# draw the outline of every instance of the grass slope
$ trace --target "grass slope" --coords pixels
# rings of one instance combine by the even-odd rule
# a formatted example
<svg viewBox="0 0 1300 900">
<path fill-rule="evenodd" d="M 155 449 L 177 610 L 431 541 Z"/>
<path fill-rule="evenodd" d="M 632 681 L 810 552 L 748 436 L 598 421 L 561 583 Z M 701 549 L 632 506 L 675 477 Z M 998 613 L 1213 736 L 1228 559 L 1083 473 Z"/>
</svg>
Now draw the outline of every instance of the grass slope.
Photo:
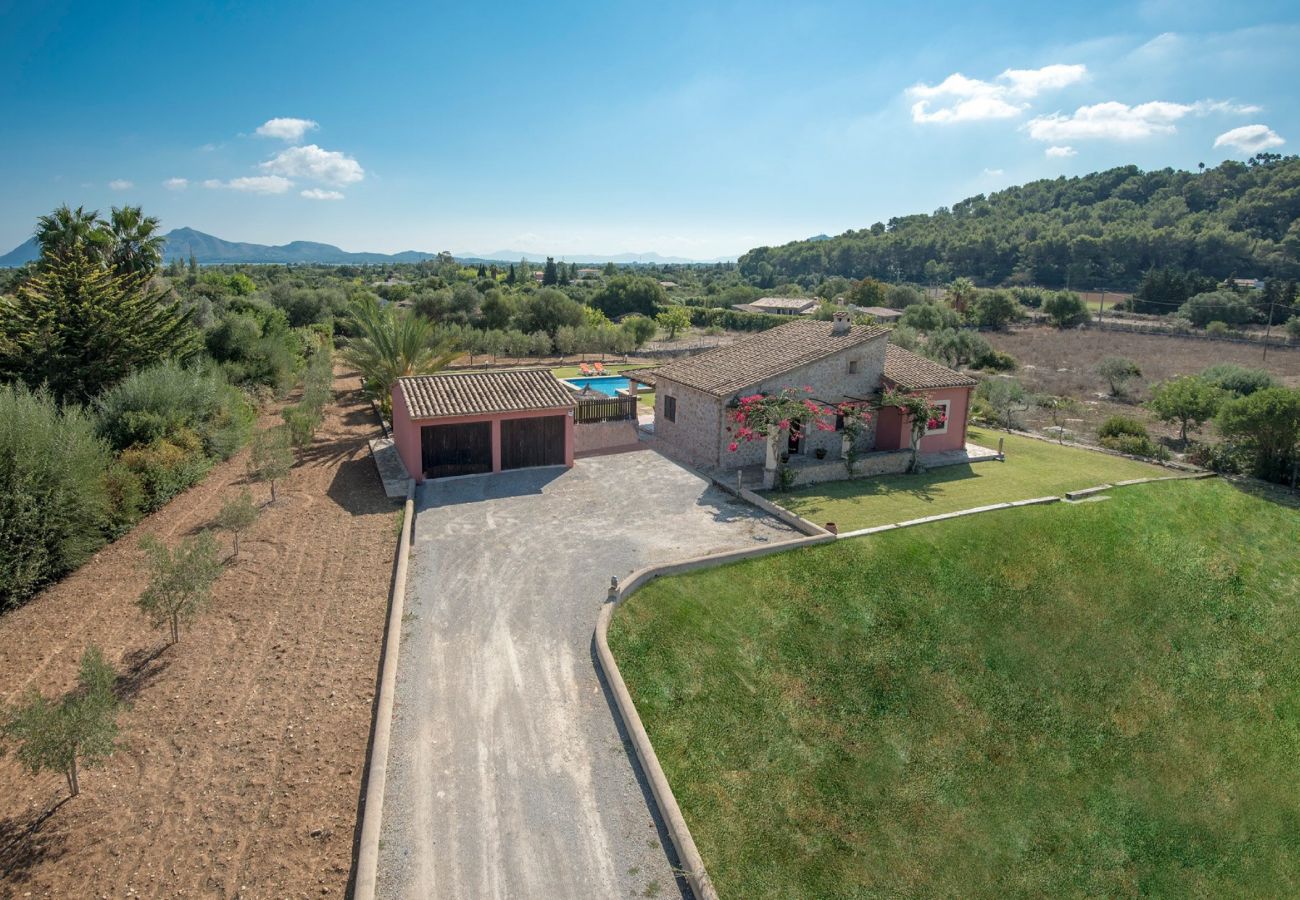
<svg viewBox="0 0 1300 900">
<path fill-rule="evenodd" d="M 1300 782 L 1293 776 L 1300 745 L 1300 514 L 1216 482 L 1176 482 L 1123 489 L 1107 502 L 1002 512 L 814 548 L 654 582 L 633 596 L 614 618 L 610 642 L 706 863 L 723 897 L 1038 896 L 1124 895 L 1275 896 L 1300 894 Z"/>
<path fill-rule="evenodd" d="M 841 532 L 1003 502 L 1053 495 L 1108 482 L 1173 474 L 1169 470 L 1128 459 L 1019 436 L 971 428 L 967 436 L 970 442 L 996 449 L 999 436 L 1005 440 L 1006 462 L 992 461 L 934 469 L 919 475 L 895 475 L 826 483 L 772 495 L 771 500 L 816 523 L 835 522 Z"/>
</svg>

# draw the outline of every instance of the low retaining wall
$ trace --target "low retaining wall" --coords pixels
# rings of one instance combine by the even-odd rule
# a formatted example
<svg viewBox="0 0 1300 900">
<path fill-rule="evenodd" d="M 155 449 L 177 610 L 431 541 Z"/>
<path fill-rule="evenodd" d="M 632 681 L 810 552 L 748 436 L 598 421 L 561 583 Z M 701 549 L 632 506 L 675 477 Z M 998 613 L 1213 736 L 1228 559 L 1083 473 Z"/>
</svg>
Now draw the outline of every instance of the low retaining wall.
<svg viewBox="0 0 1300 900">
<path fill-rule="evenodd" d="M 633 446 L 638 443 L 637 421 L 633 419 L 627 420 L 574 424 L 574 449 L 575 455 L 598 452 L 618 448 Z"/>
<path fill-rule="evenodd" d="M 844 460 L 839 458 L 808 462 L 801 461 L 798 465 L 788 467 L 793 474 L 792 488 L 832 481 L 840 481 L 874 476 L 906 473 L 911 461 L 911 449 L 895 451 L 884 451 L 861 454 L 855 461 L 852 474 L 847 472 Z"/>
<path fill-rule="evenodd" d="M 408 564 L 415 516 L 415 482 L 409 480 L 405 503 L 402 529 L 397 550 L 388 618 L 384 638 L 379 691 L 368 767 L 369 771 L 363 798 L 362 824 L 357 857 L 354 900 L 373 900 L 376 890 L 380 834 L 393 710 Z"/>
<path fill-rule="evenodd" d="M 632 573 L 621 583 L 614 579 L 609 594 L 609 601 L 600 609 L 595 628 L 595 638 L 598 660 L 655 802 L 675 848 L 680 866 L 697 900 L 718 900 L 718 895 L 713 886 L 701 857 L 608 644 L 608 630 L 615 609 L 643 585 L 661 576 L 680 574 L 806 546 L 813 546 L 834 541 L 834 536 L 824 532 L 818 535 L 695 558 L 678 563 L 642 569 Z"/>
<path fill-rule="evenodd" d="M 986 512 L 1036 505 L 1046 505 L 1062 501 L 1060 496 L 1050 496 L 1024 500 L 994 504 L 894 523 L 845 532 L 838 535 L 840 539 L 856 537 L 968 516 Z"/>
</svg>

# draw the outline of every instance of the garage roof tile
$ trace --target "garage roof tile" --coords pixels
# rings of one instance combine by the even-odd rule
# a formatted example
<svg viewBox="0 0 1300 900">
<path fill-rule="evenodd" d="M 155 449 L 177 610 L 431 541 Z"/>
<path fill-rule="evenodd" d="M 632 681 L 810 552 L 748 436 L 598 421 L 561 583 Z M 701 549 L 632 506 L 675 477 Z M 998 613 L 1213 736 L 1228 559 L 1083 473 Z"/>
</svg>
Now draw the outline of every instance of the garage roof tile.
<svg viewBox="0 0 1300 900">
<path fill-rule="evenodd" d="M 574 392 L 545 368 L 436 374 L 404 377 L 398 380 L 411 417 L 418 419 L 571 407 L 575 406 Z"/>
</svg>

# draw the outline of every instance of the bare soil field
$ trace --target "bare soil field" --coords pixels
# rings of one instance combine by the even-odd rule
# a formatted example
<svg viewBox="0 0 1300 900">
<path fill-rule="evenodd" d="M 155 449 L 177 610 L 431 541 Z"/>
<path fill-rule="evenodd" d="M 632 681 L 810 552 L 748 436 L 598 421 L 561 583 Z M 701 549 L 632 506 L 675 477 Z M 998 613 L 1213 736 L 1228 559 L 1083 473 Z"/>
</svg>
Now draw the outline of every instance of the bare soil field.
<svg viewBox="0 0 1300 900">
<path fill-rule="evenodd" d="M 217 581 L 212 608 L 169 649 L 162 630 L 153 630 L 133 603 L 146 582 L 139 537 L 151 533 L 171 543 L 210 524 L 221 504 L 244 486 L 246 449 L 64 580 L 0 619 L 0 701 L 14 701 L 31 685 L 49 695 L 72 686 L 79 655 L 93 641 L 119 670 L 119 690 L 131 703 L 120 719 L 120 748 L 104 768 L 83 772 L 81 796 L 68 801 L 61 775 L 28 776 L 11 757 L 0 758 L 0 897 L 340 897 L 348 884 L 394 548 L 396 508 L 386 500 L 365 443 L 378 429 L 355 376 L 336 373 L 336 396 L 317 437 L 253 528 L 241 538 L 240 556 Z M 266 487 L 253 485 L 254 498 L 266 501 Z"/>
<path fill-rule="evenodd" d="M 1178 428 L 1157 422 L 1141 404 L 1149 395 L 1150 387 L 1157 382 L 1180 375 L 1194 374 L 1215 363 L 1233 363 L 1252 368 L 1264 368 L 1288 386 L 1300 385 L 1300 348 L 1269 347 L 1267 363 L 1261 359 L 1262 347 L 1231 342 L 1188 339 L 1171 336 L 1088 330 L 1060 330 L 1044 326 L 1007 333 L 985 333 L 994 348 L 1012 354 L 1022 367 L 1015 374 L 1031 392 L 1067 396 L 1079 400 L 1082 408 L 1078 418 L 1065 426 L 1086 439 L 1095 439 L 1095 428 L 1110 415 L 1120 414 L 1146 421 L 1153 436 L 1176 438 Z M 1106 356 L 1120 356 L 1135 360 L 1144 375 L 1132 385 L 1128 399 L 1109 398 L 1107 384 L 1095 371 L 1096 365 Z M 1035 409 L 1025 417 L 1027 426 L 1037 431 L 1052 424 L 1049 414 Z"/>
</svg>

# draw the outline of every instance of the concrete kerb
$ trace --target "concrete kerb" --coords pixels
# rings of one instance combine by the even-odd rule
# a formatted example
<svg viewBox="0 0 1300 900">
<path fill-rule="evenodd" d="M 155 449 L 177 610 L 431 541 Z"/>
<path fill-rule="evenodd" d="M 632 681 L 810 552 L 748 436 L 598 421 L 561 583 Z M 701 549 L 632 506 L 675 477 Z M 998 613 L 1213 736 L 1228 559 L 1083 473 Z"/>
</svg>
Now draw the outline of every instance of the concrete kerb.
<svg viewBox="0 0 1300 900">
<path fill-rule="evenodd" d="M 684 874 L 697 900 L 718 900 L 718 894 L 713 886 L 701 857 L 608 644 L 608 631 L 615 608 L 646 583 L 662 576 L 680 574 L 789 550 L 832 542 L 835 536 L 823 531 L 816 535 L 699 557 L 677 563 L 650 567 L 635 571 L 621 583 L 613 578 L 608 602 L 601 607 L 595 629 L 597 656 L 618 710 L 663 821 L 668 831 Z"/>
<path fill-rule="evenodd" d="M 1010 509 L 1035 505 L 1044 505 L 1060 502 L 1060 496 L 1049 496 L 994 504 L 941 514 L 845 532 L 838 535 L 839 539 L 857 537 L 874 534 L 886 531 L 953 519 L 992 511 Z"/>
<path fill-rule="evenodd" d="M 357 871 L 353 896 L 357 900 L 374 900 L 377 885 L 379 845 L 397 672 L 409 556 L 415 515 L 415 483 L 412 479 L 408 484 L 405 502 L 402 528 L 397 552 L 389 611 L 383 646 L 383 657 L 374 732 L 369 761 L 369 774 L 364 793 L 364 806 L 357 861 Z"/>
</svg>

